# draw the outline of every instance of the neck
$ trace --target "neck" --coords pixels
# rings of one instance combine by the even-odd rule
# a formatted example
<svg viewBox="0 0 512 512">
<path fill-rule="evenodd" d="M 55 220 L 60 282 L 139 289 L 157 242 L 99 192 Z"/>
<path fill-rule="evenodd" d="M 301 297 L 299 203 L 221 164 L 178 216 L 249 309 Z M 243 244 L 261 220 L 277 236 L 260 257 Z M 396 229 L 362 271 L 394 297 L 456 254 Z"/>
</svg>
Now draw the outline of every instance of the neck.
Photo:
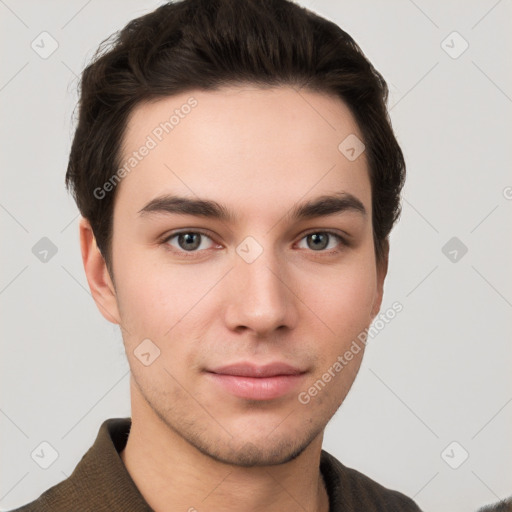
<svg viewBox="0 0 512 512">
<path fill-rule="evenodd" d="M 203 454 L 160 420 L 147 404 L 136 404 L 132 400 L 132 425 L 126 447 L 120 454 L 122 461 L 140 493 L 155 512 L 167 512 L 182 510 L 191 512 L 243 510 L 247 512 L 294 512 L 300 509 L 310 512 L 329 512 L 328 497 L 319 468 L 323 434 L 319 436 L 294 460 L 276 466 L 243 467 L 223 463 Z"/>
</svg>

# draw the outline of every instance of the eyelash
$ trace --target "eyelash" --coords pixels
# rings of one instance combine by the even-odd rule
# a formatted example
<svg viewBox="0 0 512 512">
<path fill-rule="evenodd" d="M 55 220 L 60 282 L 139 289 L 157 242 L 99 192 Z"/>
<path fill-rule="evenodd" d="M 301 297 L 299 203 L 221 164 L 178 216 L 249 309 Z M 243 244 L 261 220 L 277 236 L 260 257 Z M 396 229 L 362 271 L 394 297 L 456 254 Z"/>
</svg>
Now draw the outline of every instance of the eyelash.
<svg viewBox="0 0 512 512">
<path fill-rule="evenodd" d="M 199 229 L 193 230 L 182 230 L 174 232 L 164 238 L 161 242 L 165 247 L 165 249 L 175 254 L 178 254 L 187 258 L 195 258 L 200 252 L 209 250 L 210 249 L 190 251 L 179 250 L 175 248 L 171 248 L 168 244 L 169 241 L 181 234 L 199 234 L 209 238 L 213 243 L 214 241 L 208 233 Z M 307 232 L 301 237 L 300 241 L 310 235 L 319 233 L 323 234 L 327 234 L 335 238 L 345 247 L 349 247 L 350 245 L 341 235 L 336 232 L 329 230 L 313 230 L 308 232 Z M 329 255 L 334 255 L 340 253 L 343 249 L 332 249 L 330 250 L 310 251 L 310 252 Z"/>
</svg>

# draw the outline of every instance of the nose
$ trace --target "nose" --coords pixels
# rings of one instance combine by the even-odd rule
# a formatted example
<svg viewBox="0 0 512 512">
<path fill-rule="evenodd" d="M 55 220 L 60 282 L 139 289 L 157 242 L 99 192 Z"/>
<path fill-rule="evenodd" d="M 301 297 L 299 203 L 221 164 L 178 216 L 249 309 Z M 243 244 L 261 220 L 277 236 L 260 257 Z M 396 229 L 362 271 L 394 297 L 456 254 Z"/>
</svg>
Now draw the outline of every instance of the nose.
<svg viewBox="0 0 512 512">
<path fill-rule="evenodd" d="M 286 263 L 269 249 L 265 249 L 254 261 L 235 254 L 234 267 L 228 277 L 227 290 L 229 295 L 225 312 L 225 320 L 230 329 L 237 331 L 251 330 L 258 337 L 268 337 L 276 330 L 286 328 L 293 329 L 297 323 L 298 315 L 298 299 L 294 293 L 290 275 L 286 270 Z"/>
</svg>

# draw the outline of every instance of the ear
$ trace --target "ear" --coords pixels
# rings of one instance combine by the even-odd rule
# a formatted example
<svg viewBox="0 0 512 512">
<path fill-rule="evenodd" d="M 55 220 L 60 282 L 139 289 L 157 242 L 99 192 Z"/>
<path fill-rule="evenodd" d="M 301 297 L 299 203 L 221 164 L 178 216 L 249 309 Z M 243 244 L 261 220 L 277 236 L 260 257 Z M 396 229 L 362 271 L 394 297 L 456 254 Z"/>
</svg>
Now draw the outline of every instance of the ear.
<svg viewBox="0 0 512 512">
<path fill-rule="evenodd" d="M 389 241 L 390 240 L 386 239 L 383 245 L 383 255 L 381 261 L 376 263 L 377 281 L 377 287 L 375 299 L 372 309 L 371 316 L 371 321 L 376 317 L 380 310 L 382 302 L 384 290 L 384 284 L 385 278 L 387 274 L 388 268 L 389 246 Z"/>
<path fill-rule="evenodd" d="M 84 268 L 91 293 L 96 304 L 99 310 L 106 320 L 116 324 L 120 324 L 120 319 L 115 288 L 108 272 L 105 261 L 96 243 L 96 240 L 89 221 L 81 216 L 79 224 L 79 232 L 82 257 Z"/>
</svg>

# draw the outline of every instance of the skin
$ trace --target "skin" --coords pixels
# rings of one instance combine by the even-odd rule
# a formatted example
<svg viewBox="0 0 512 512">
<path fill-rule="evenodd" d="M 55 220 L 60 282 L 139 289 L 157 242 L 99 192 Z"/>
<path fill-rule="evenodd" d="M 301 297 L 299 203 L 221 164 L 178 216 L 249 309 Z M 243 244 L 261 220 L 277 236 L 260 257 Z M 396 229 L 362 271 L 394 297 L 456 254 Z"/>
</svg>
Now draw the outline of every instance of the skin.
<svg viewBox="0 0 512 512">
<path fill-rule="evenodd" d="M 193 96 L 199 103 L 119 184 L 114 208 L 113 277 L 109 275 L 87 219 L 80 219 L 80 236 L 84 267 L 94 300 L 106 320 L 120 325 L 131 372 L 132 429 L 121 458 L 142 495 L 156 512 L 176 510 L 247 511 L 328 511 L 328 499 L 318 467 L 324 429 L 348 393 L 360 367 L 363 349 L 305 406 L 297 396 L 318 380 L 380 311 L 388 256 L 377 265 L 372 234 L 371 189 L 365 153 L 350 162 L 337 148 L 350 133 L 364 139 L 346 104 L 334 96 L 286 87 L 235 86 L 214 91 L 193 91 L 137 106 L 129 120 L 123 142 L 123 157 L 140 147 L 155 127 Z M 212 382 L 205 370 L 242 360 L 261 364 L 281 360 L 306 371 L 296 389 L 276 399 L 260 401 L 241 399 Z M 237 213 L 234 222 L 178 214 L 141 217 L 138 212 L 150 200 L 163 193 L 215 200 Z M 347 192 L 360 199 L 366 210 L 366 216 L 353 211 L 296 222 L 286 216 L 296 203 L 334 192 Z M 163 240 L 177 230 L 203 229 L 209 232 L 189 259 L 183 256 L 188 247 L 177 239 Z M 146 367 L 133 352 L 146 337 L 159 347 L 161 355 Z M 254 238 L 264 251 L 249 265 L 235 250 L 248 235 Z M 328 231 L 351 235 L 348 247 L 332 236 L 319 250 L 305 234 Z"/>
</svg>

